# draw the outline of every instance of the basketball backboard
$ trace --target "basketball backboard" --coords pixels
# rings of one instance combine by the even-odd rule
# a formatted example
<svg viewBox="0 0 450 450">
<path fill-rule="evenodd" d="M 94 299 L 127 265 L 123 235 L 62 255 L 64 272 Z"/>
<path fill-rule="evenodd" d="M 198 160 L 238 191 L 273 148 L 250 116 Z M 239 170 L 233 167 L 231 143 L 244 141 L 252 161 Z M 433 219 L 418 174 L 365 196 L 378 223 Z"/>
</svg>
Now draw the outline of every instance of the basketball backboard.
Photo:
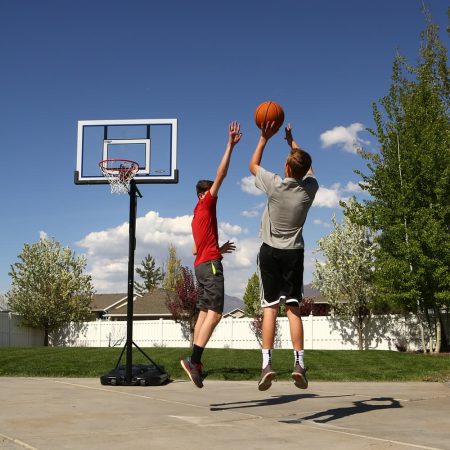
<svg viewBox="0 0 450 450">
<path fill-rule="evenodd" d="M 108 180 L 103 175 L 98 163 L 103 160 L 116 158 L 136 161 L 139 165 L 139 169 L 134 179 L 136 183 L 178 183 L 177 158 L 177 119 L 136 119 L 134 120 L 94 120 L 78 121 L 76 170 L 74 176 L 74 184 L 108 184 Z"/>
</svg>

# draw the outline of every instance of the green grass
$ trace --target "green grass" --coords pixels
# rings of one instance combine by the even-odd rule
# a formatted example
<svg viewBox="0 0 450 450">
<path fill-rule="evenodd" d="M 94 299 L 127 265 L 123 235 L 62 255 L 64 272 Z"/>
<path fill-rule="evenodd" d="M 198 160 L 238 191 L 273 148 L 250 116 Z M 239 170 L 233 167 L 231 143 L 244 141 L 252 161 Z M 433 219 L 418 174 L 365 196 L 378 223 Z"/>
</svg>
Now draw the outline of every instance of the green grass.
<svg viewBox="0 0 450 450">
<path fill-rule="evenodd" d="M 309 369 L 309 379 L 315 381 L 450 381 L 450 355 L 430 355 L 381 351 L 329 351 L 307 350 L 305 354 L 305 361 Z M 107 373 L 115 367 L 122 348 L 62 348 L 40 347 L 26 348 L 0 347 L 0 376 L 96 377 Z M 260 374 L 261 354 L 259 350 L 213 349 L 206 349 L 203 357 L 204 369 L 209 379 L 222 380 L 257 380 Z M 186 377 L 179 363 L 179 359 L 190 354 L 189 348 L 149 348 L 143 350 L 159 365 L 164 367 L 172 379 L 181 379 Z M 293 361 L 293 355 L 291 350 L 275 350 L 273 356 L 273 365 L 278 374 L 278 380 L 289 380 Z M 149 363 L 135 348 L 133 354 L 133 364 Z M 125 364 L 125 354 L 121 362 Z"/>
</svg>

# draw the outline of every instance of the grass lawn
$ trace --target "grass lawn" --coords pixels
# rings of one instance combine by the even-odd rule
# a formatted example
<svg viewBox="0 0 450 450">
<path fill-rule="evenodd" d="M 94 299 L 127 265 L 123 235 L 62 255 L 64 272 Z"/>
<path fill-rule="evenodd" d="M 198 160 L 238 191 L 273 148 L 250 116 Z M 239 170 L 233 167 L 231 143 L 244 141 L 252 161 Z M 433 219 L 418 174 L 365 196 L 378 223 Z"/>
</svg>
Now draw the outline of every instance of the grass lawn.
<svg viewBox="0 0 450 450">
<path fill-rule="evenodd" d="M 450 381 L 450 358 L 449 354 L 437 355 L 430 355 L 381 351 L 341 351 L 305 350 L 305 362 L 309 369 L 309 380 L 317 381 Z M 122 348 L 64 348 L 40 347 L 26 348 L 0 347 L 0 376 L 96 377 L 103 375 L 115 367 Z M 208 379 L 223 380 L 257 380 L 260 374 L 261 354 L 260 350 L 212 349 L 206 348 L 202 359 Z M 187 378 L 179 363 L 179 359 L 191 354 L 188 348 L 149 348 L 144 350 L 150 358 L 165 369 L 172 379 Z M 279 380 L 289 380 L 293 362 L 293 353 L 289 350 L 275 350 L 273 354 L 273 367 L 277 371 Z M 133 364 L 149 363 L 135 348 L 133 354 Z M 125 364 L 125 354 L 121 362 Z"/>
</svg>

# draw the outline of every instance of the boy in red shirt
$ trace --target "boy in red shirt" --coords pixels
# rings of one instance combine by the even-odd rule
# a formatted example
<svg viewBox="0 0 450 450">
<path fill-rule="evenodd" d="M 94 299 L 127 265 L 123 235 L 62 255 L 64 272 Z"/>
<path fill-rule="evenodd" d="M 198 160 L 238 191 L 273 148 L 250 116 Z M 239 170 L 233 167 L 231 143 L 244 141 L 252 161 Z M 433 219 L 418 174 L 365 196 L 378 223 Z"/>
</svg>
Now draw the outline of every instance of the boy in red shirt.
<svg viewBox="0 0 450 450">
<path fill-rule="evenodd" d="M 191 356 L 180 361 L 183 368 L 197 387 L 203 388 L 203 380 L 201 359 L 203 351 L 215 328 L 222 318 L 224 303 L 224 284 L 223 269 L 221 261 L 223 254 L 232 252 L 235 248 L 234 243 L 228 241 L 219 248 L 218 241 L 218 232 L 216 212 L 217 196 L 223 181 L 226 177 L 233 149 L 242 136 L 239 123 L 233 121 L 229 126 L 229 139 L 224 155 L 218 167 L 216 176 L 214 181 L 206 180 L 200 180 L 196 186 L 198 202 L 194 210 L 194 216 L 192 222 L 192 230 L 194 241 L 193 253 L 196 257 L 194 264 L 196 277 L 200 288 L 197 307 L 200 310 L 194 331 L 193 347 Z"/>
</svg>

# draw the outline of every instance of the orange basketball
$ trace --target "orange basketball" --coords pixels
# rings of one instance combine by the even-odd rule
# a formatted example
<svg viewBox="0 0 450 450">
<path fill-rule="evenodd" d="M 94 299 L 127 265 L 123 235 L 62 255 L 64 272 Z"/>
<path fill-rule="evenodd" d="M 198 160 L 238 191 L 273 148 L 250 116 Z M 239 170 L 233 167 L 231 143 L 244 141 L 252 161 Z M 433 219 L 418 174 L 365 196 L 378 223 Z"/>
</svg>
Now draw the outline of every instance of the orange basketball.
<svg viewBox="0 0 450 450">
<path fill-rule="evenodd" d="M 258 106 L 255 111 L 254 116 L 255 122 L 257 126 L 261 129 L 267 122 L 275 122 L 275 128 L 278 129 L 281 127 L 284 121 L 284 112 L 282 108 L 278 103 L 271 101 L 265 101 Z"/>
</svg>

